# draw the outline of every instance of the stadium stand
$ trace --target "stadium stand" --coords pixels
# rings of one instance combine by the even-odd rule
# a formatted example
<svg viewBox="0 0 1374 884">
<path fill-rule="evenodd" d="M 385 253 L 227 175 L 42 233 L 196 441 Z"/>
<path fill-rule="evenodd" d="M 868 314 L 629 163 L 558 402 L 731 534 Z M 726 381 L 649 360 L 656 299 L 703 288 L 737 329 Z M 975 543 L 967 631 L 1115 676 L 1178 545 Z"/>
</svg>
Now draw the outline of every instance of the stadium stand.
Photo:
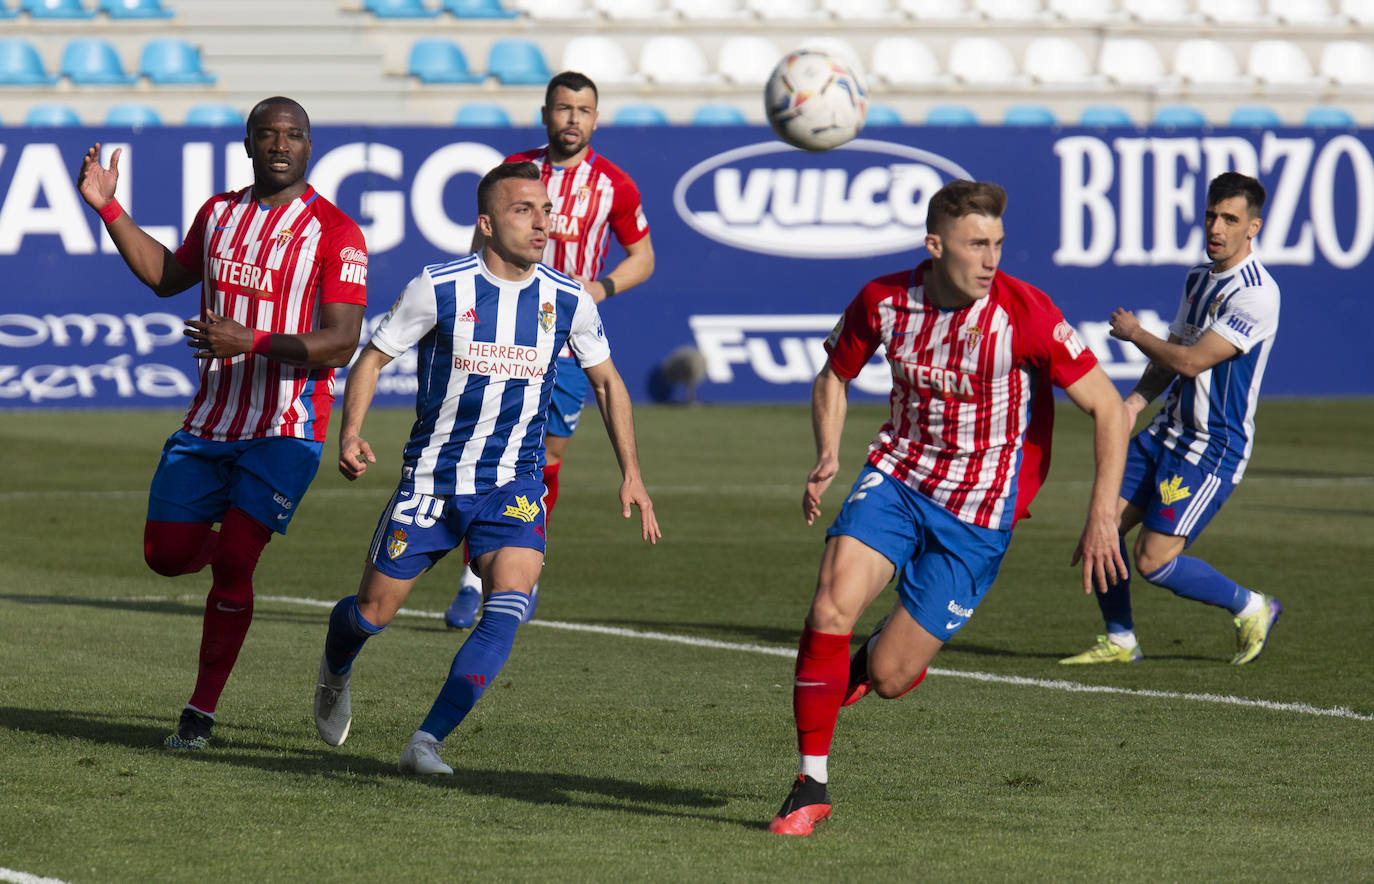
<svg viewBox="0 0 1374 884">
<path fill-rule="evenodd" d="M 869 104 L 865 119 L 865 126 L 878 126 L 901 125 L 905 122 L 900 113 L 890 105 L 882 104 Z"/>
<path fill-rule="evenodd" d="M 948 71 L 961 83 L 982 86 L 1008 86 L 1018 84 L 1022 79 L 1018 73 L 1016 63 L 1010 52 L 1000 40 L 988 37 L 961 37 L 949 49 Z"/>
<path fill-rule="evenodd" d="M 0 0 L 0 20 L 17 17 L 18 11 L 10 8 L 4 0 Z"/>
<path fill-rule="evenodd" d="M 976 13 L 980 14 L 990 21 L 1003 22 L 1028 22 L 1042 18 L 1046 14 L 1038 0 L 972 0 L 971 8 Z"/>
<path fill-rule="evenodd" d="M 488 103 L 466 103 L 461 106 L 454 117 L 453 122 L 454 126 L 469 127 L 505 127 L 512 125 L 511 118 L 501 106 Z"/>
<path fill-rule="evenodd" d="M 594 80 L 598 86 L 618 86 L 636 82 L 640 79 L 621 43 L 609 37 L 597 34 L 577 35 L 568 40 L 564 47 L 561 59 L 561 69 L 581 71 Z"/>
<path fill-rule="evenodd" d="M 141 103 L 120 103 L 110 107 L 104 120 L 105 125 L 137 128 L 162 125 L 162 119 L 157 110 L 149 105 Z"/>
<path fill-rule="evenodd" d="M 192 106 L 188 111 L 185 118 L 185 124 L 189 126 L 236 127 L 243 126 L 245 122 L 244 114 L 239 111 L 231 105 L 215 103 L 203 103 Z"/>
<path fill-rule="evenodd" d="M 669 0 L 669 8 L 688 23 L 735 23 L 746 19 L 748 15 L 740 0 Z"/>
<path fill-rule="evenodd" d="M 945 80 L 938 58 L 927 44 L 915 37 L 901 36 L 892 36 L 879 39 L 873 47 L 869 72 L 885 84 L 901 88 L 929 86 Z"/>
<path fill-rule="evenodd" d="M 593 12 L 584 0 L 519 0 L 518 8 L 532 20 L 577 20 L 590 22 L 594 20 Z"/>
<path fill-rule="evenodd" d="M 130 85 L 137 81 L 137 76 L 126 74 L 119 56 L 113 45 L 99 38 L 79 38 L 69 42 L 63 52 L 60 69 L 61 75 L 68 78 L 76 85 Z"/>
<path fill-rule="evenodd" d="M 712 126 L 733 125 L 746 125 L 749 121 L 747 117 L 741 110 L 732 105 L 718 102 L 700 105 L 693 113 L 691 121 L 695 125 L 708 125 Z"/>
<path fill-rule="evenodd" d="M 518 11 L 505 8 L 499 0 L 444 0 L 442 9 L 458 18 L 489 19 L 503 19 L 514 18 L 519 15 Z"/>
<path fill-rule="evenodd" d="M 1286 39 L 1268 39 L 1257 41 L 1250 46 L 1245 71 L 1261 85 L 1273 88 L 1309 88 L 1317 86 L 1317 82 L 1313 66 L 1301 48 L 1295 43 Z"/>
<path fill-rule="evenodd" d="M 24 39 L 0 39 L 0 85 L 49 85 L 56 82 L 57 78 L 46 73 L 42 60 L 35 47 Z"/>
<path fill-rule="evenodd" d="M 160 0 L 101 0 L 99 9 L 113 19 L 145 19 L 170 18 L 174 16 L 174 12 L 162 6 Z"/>
<path fill-rule="evenodd" d="M 200 50 L 179 38 L 163 38 L 149 41 L 144 47 L 140 56 L 139 71 L 154 84 L 161 85 L 179 84 L 184 85 L 209 85 L 216 82 L 216 78 L 202 69 Z"/>
<path fill-rule="evenodd" d="M 1326 44 L 1322 49 L 1318 65 L 1318 74 L 1336 86 L 1362 90 L 1374 90 L 1374 50 L 1369 43 L 1350 40 L 1337 40 Z"/>
<path fill-rule="evenodd" d="M 1355 121 L 1348 112 L 1341 108 L 1329 106 L 1315 106 L 1308 109 L 1304 115 L 1302 122 L 1304 126 L 1320 128 L 1349 128 L 1355 126 Z"/>
<path fill-rule="evenodd" d="M 542 50 L 535 44 L 525 39 L 514 38 L 495 41 L 489 49 L 487 68 L 489 74 L 505 85 L 545 85 L 552 75 Z"/>
<path fill-rule="evenodd" d="M 783 54 L 773 42 L 767 38 L 753 35 L 740 35 L 726 38 L 720 45 L 717 60 L 717 70 L 730 82 L 741 87 L 762 87 Z"/>
<path fill-rule="evenodd" d="M 979 125 L 978 115 L 969 107 L 961 104 L 940 104 L 931 107 L 926 114 L 925 123 L 929 125 L 951 126 L 970 125 Z"/>
<path fill-rule="evenodd" d="M 1262 105 L 1238 105 L 1231 112 L 1229 124 L 1236 127 L 1266 128 L 1280 126 L 1281 121 L 1278 115 L 1272 108 Z"/>
<path fill-rule="evenodd" d="M 1208 125 L 1207 119 L 1201 111 L 1189 105 L 1179 104 L 1165 104 L 1156 109 L 1152 119 L 1154 125 L 1176 128 L 1203 127 Z"/>
<path fill-rule="evenodd" d="M 1065 37 L 1039 37 L 1031 40 L 1027 45 L 1024 57 L 1023 70 L 1033 83 L 1049 87 L 1082 87 L 1094 84 L 1100 79 L 1096 73 L 1088 56 L 1078 42 Z"/>
<path fill-rule="evenodd" d="M 440 14 L 438 9 L 428 7 L 420 0 L 366 0 L 364 8 L 379 18 L 431 18 Z"/>
<path fill-rule="evenodd" d="M 666 125 L 670 122 L 666 114 L 659 108 L 651 104 L 638 103 L 623 105 L 615 111 L 611 119 L 612 125 L 635 126 Z"/>
<path fill-rule="evenodd" d="M 1099 54 L 1098 69 L 1109 81 L 1124 86 L 1149 87 L 1165 80 L 1166 72 L 1163 60 L 1157 48 L 1145 39 L 1137 37 L 1116 37 L 1104 39 Z"/>
<path fill-rule="evenodd" d="M 1058 124 L 1058 120 L 1053 111 L 1044 105 L 1031 103 L 1010 105 L 1004 113 L 1002 123 L 1009 126 L 1052 126 Z"/>
<path fill-rule="evenodd" d="M 1109 104 L 1095 104 L 1084 107 L 1080 114 L 1079 125 L 1087 127 L 1126 127 L 1135 125 L 1134 119 L 1124 108 Z"/>
<path fill-rule="evenodd" d="M 82 120 L 75 110 L 65 104 L 47 103 L 33 106 L 25 116 L 25 125 L 35 127 L 82 126 Z"/>
<path fill-rule="evenodd" d="M 408 71 L 422 83 L 478 83 L 486 78 L 470 71 L 466 57 L 458 45 L 447 39 L 432 38 L 419 40 L 414 43 L 409 54 Z"/>
<path fill-rule="evenodd" d="M 639 70 L 650 83 L 666 86 L 701 86 L 718 80 L 699 44 L 685 36 L 676 35 L 653 36 L 644 42 L 639 55 Z"/>
<path fill-rule="evenodd" d="M 95 10 L 84 6 L 79 0 L 23 0 L 20 9 L 35 19 L 86 19 L 93 18 L 96 14 Z"/>
<path fill-rule="evenodd" d="M 1225 44 L 1210 38 L 1192 38 L 1181 41 L 1175 48 L 1172 58 L 1172 66 L 1175 76 L 1183 83 L 1192 87 L 1233 89 L 1249 82 L 1249 78 L 1243 73 L 1235 56 Z"/>
</svg>

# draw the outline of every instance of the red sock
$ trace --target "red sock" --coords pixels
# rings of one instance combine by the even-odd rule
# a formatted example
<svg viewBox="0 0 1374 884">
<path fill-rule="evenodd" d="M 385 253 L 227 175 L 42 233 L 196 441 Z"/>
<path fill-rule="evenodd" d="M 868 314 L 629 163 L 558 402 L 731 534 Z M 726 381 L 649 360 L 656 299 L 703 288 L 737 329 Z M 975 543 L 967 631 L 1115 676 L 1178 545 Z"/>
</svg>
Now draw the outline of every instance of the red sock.
<svg viewBox="0 0 1374 884">
<path fill-rule="evenodd" d="M 545 513 L 545 523 L 546 529 L 558 497 L 559 489 L 559 477 L 562 461 L 544 465 L 542 477 L 547 490 L 544 499 Z"/>
<path fill-rule="evenodd" d="M 211 523 L 189 523 L 148 520 L 145 524 L 145 560 L 151 569 L 164 576 L 176 576 L 199 572 L 212 560 L 219 538 L 219 533 L 213 530 Z"/>
<path fill-rule="evenodd" d="M 261 552 L 271 537 L 271 531 L 237 509 L 230 509 L 223 518 L 219 543 L 212 565 L 213 583 L 206 601 L 197 679 L 189 705 L 207 713 L 213 713 L 228 677 L 233 668 L 252 620 L 253 606 L 252 576 Z"/>
<path fill-rule="evenodd" d="M 839 635 L 816 632 L 807 624 L 802 631 L 795 671 L 793 701 L 800 753 L 804 755 L 828 755 L 838 714 L 848 683 L 850 654 L 849 645 L 852 634 Z"/>
</svg>

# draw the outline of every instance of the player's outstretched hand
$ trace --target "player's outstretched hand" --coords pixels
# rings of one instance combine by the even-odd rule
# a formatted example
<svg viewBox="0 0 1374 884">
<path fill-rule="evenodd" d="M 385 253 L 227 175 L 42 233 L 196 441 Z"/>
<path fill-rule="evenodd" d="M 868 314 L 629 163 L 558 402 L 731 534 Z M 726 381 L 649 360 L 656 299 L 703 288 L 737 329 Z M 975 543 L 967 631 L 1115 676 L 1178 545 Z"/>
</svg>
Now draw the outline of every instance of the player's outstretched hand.
<svg viewBox="0 0 1374 884">
<path fill-rule="evenodd" d="M 838 471 L 838 460 L 832 458 L 819 461 L 809 474 L 803 496 L 802 507 L 803 516 L 808 526 L 813 525 L 817 517 L 821 514 L 820 501 L 825 491 L 831 483 Z"/>
<path fill-rule="evenodd" d="M 351 482 L 364 475 L 370 463 L 376 463 L 376 458 L 368 442 L 358 435 L 340 437 L 340 454 L 338 466 L 340 473 Z"/>
<path fill-rule="evenodd" d="M 1091 594 L 1095 586 L 1100 593 L 1105 594 L 1110 585 L 1128 577 L 1129 571 L 1120 551 L 1120 540 L 1114 522 L 1109 519 L 1090 519 L 1087 524 L 1075 550 L 1071 565 L 1082 564 L 1082 583 L 1085 594 Z"/>
<path fill-rule="evenodd" d="M 1130 342 L 1133 336 L 1142 327 L 1136 316 L 1130 311 L 1123 308 L 1117 308 L 1112 314 L 1110 320 L 1110 335 L 1124 341 Z"/>
<path fill-rule="evenodd" d="M 185 321 L 186 328 L 184 332 L 188 345 L 194 349 L 196 358 L 227 358 L 249 352 L 252 348 L 253 332 L 234 320 L 207 311 L 207 321 L 191 319 Z"/>
<path fill-rule="evenodd" d="M 98 211 L 114 198 L 118 175 L 118 164 L 123 148 L 116 148 L 111 155 L 109 168 L 101 167 L 99 159 L 101 144 L 96 142 L 83 157 L 77 179 L 78 189 L 84 199 L 90 206 Z"/>
<path fill-rule="evenodd" d="M 652 502 L 641 480 L 636 477 L 628 477 L 622 483 L 619 494 L 622 507 L 622 518 L 631 519 L 633 506 L 640 509 L 642 539 L 654 544 L 662 537 Z"/>
</svg>

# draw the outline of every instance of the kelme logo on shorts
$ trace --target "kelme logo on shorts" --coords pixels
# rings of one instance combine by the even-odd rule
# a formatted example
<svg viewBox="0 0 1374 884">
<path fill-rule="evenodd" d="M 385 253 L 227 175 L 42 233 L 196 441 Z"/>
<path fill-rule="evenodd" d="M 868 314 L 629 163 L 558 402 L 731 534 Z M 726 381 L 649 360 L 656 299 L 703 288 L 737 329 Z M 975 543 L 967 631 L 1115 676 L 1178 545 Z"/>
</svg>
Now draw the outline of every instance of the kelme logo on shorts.
<svg viewBox="0 0 1374 884">
<path fill-rule="evenodd" d="M 1174 475 L 1170 479 L 1160 483 L 1159 487 L 1161 499 L 1166 506 L 1191 496 L 1191 491 L 1189 487 L 1181 485 L 1182 480 L 1180 476 Z"/>
<path fill-rule="evenodd" d="M 524 495 L 516 495 L 516 505 L 507 505 L 503 514 L 527 522 L 533 522 L 540 512 L 538 505 L 531 503 Z"/>
</svg>

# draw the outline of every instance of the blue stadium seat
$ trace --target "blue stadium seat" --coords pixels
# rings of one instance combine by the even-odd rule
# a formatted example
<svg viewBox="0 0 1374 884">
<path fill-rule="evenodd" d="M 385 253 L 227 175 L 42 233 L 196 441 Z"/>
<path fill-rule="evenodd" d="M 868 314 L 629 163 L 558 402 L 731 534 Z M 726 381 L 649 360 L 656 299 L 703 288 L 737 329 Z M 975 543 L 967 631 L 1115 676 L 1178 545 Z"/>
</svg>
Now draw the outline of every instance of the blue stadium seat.
<svg viewBox="0 0 1374 884">
<path fill-rule="evenodd" d="M 978 125 L 979 121 L 975 112 L 969 107 L 959 104 L 944 104 L 931 107 L 927 114 L 925 121 L 927 125 L 946 125 L 950 126 L 963 125 Z"/>
<path fill-rule="evenodd" d="M 244 125 L 245 120 L 242 114 L 234 107 L 226 104 L 203 103 L 194 105 L 189 109 L 185 119 L 185 125 L 190 126 L 238 127 Z"/>
<path fill-rule="evenodd" d="M 80 85 L 131 85 L 137 81 L 138 77 L 126 74 L 118 55 L 112 45 L 103 40 L 95 38 L 83 38 L 70 41 L 64 49 L 61 61 L 61 74 L 70 78 L 73 83 Z"/>
<path fill-rule="evenodd" d="M 471 127 L 507 127 L 511 125 L 511 120 L 507 112 L 499 105 L 479 103 L 469 103 L 463 105 L 458 111 L 453 122 L 454 126 Z"/>
<path fill-rule="evenodd" d="M 25 40 L 19 39 L 1 39 L 0 44 L 0 85 L 49 85 L 55 83 L 57 78 L 47 74 L 36 48 Z"/>
<path fill-rule="evenodd" d="M 1087 127 L 1125 127 L 1134 126 L 1135 122 L 1130 113 L 1120 106 L 1108 104 L 1096 104 L 1083 107 L 1078 124 Z"/>
<path fill-rule="evenodd" d="M 439 14 L 439 10 L 426 7 L 421 0 L 366 0 L 364 8 L 380 18 L 413 18 L 434 17 Z"/>
<path fill-rule="evenodd" d="M 485 78 L 470 72 L 466 58 L 461 48 L 450 40 L 440 39 L 420 39 L 413 44 L 409 54 L 408 73 L 424 83 L 481 83 Z"/>
<path fill-rule="evenodd" d="M 495 41 L 489 49 L 487 71 L 505 85 L 546 85 L 552 75 L 544 56 L 537 44 L 523 39 L 514 38 Z"/>
<path fill-rule="evenodd" d="M 31 108 L 25 118 L 25 125 L 35 127 L 78 126 L 82 125 L 82 121 L 77 113 L 69 106 L 62 104 L 40 104 Z"/>
<path fill-rule="evenodd" d="M 1051 126 L 1059 124 L 1055 114 L 1046 106 L 1037 104 L 1017 104 L 1008 107 L 1004 113 L 1002 124 L 1010 126 Z"/>
<path fill-rule="evenodd" d="M 187 84 L 198 85 L 208 85 L 216 82 L 216 77 L 205 72 L 202 67 L 199 49 L 187 42 L 177 38 L 165 38 L 148 41 L 141 52 L 140 71 L 153 83 L 159 85 Z"/>
<path fill-rule="evenodd" d="M 868 106 L 864 126 L 880 126 L 903 125 L 904 121 L 898 111 L 890 105 L 882 104 L 872 104 Z"/>
<path fill-rule="evenodd" d="M 162 6 L 160 0 L 101 0 L 99 9 L 114 19 L 135 19 L 170 18 L 174 16 L 174 12 Z"/>
<path fill-rule="evenodd" d="M 747 125 L 748 121 L 746 115 L 733 105 L 722 103 L 707 103 L 698 107 L 694 113 L 691 122 L 695 125 L 711 125 L 715 126 L 732 125 Z"/>
<path fill-rule="evenodd" d="M 34 18 L 60 18 L 67 19 L 80 18 L 84 19 L 93 18 L 96 14 L 94 10 L 85 8 L 79 0 L 23 0 L 20 9 Z"/>
<path fill-rule="evenodd" d="M 444 0 L 443 8 L 455 16 L 463 18 L 479 18 L 494 19 L 513 18 L 517 16 L 518 12 L 504 8 L 499 0 Z"/>
<path fill-rule="evenodd" d="M 14 9 L 10 9 L 8 5 L 2 0 L 0 0 L 0 19 L 4 19 L 16 17 L 18 15 L 18 11 Z"/>
<path fill-rule="evenodd" d="M 1234 108 L 1230 116 L 1229 124 L 1234 127 L 1244 127 L 1261 128 L 1280 127 L 1282 123 L 1278 115 L 1272 108 L 1261 105 L 1241 105 Z"/>
<path fill-rule="evenodd" d="M 612 121 L 613 125 L 638 126 L 668 125 L 669 121 L 665 113 L 658 107 L 648 104 L 627 104 L 619 108 L 615 113 Z"/>
<path fill-rule="evenodd" d="M 1206 127 L 1208 124 L 1205 116 L 1196 108 L 1189 105 L 1178 104 L 1162 105 L 1157 109 L 1152 119 L 1153 125 L 1176 128 Z"/>
<path fill-rule="evenodd" d="M 1305 126 L 1320 128 L 1352 128 L 1357 124 L 1349 112 L 1339 107 L 1320 105 L 1311 107 L 1305 114 L 1303 122 Z"/>
<path fill-rule="evenodd" d="M 161 117 L 155 109 L 149 105 L 138 103 L 123 103 L 111 106 L 106 115 L 105 124 L 109 126 L 121 126 L 137 128 L 162 125 Z"/>
</svg>

